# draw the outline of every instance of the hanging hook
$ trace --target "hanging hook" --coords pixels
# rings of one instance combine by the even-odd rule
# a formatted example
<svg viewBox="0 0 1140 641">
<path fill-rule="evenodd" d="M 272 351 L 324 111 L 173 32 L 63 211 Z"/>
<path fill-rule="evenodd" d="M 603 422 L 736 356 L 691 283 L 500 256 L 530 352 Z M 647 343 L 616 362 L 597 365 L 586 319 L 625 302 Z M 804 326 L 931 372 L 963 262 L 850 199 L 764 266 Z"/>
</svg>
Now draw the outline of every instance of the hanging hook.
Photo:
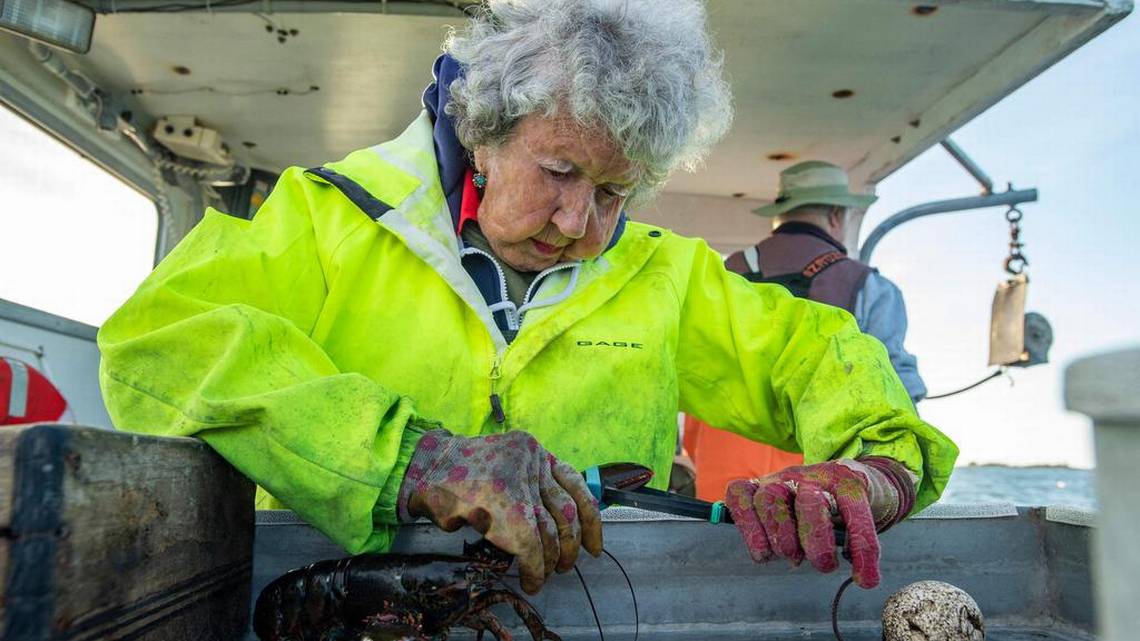
<svg viewBox="0 0 1140 641">
<path fill-rule="evenodd" d="M 1004 216 L 1010 224 L 1010 241 L 1009 245 L 1010 253 L 1003 263 L 1005 271 L 1011 275 L 1016 276 L 1022 274 L 1030 263 L 1021 250 L 1025 245 L 1020 239 L 1020 223 L 1023 217 L 1023 212 L 1015 205 L 1011 205 Z"/>
<path fill-rule="evenodd" d="M 1030 262 L 1019 252 L 1014 252 L 1004 260 L 1004 268 L 1006 272 L 1014 276 L 1022 274 Z"/>
</svg>

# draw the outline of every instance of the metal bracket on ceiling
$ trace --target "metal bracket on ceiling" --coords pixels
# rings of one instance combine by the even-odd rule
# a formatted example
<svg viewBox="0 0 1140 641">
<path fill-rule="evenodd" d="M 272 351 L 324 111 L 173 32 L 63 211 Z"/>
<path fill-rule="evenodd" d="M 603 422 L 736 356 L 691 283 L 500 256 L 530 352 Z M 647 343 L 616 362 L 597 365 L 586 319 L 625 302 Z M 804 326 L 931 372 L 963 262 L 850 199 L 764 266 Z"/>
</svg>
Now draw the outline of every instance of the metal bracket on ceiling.
<svg viewBox="0 0 1140 641">
<path fill-rule="evenodd" d="M 891 216 L 876 227 L 869 235 L 860 248 L 859 259 L 868 264 L 874 250 L 885 235 L 899 226 L 914 219 L 936 214 L 956 212 L 1037 201 L 1038 193 L 1036 189 L 1015 190 L 1011 188 L 1005 192 L 985 194 L 977 196 L 928 202 L 905 209 Z"/>
<path fill-rule="evenodd" d="M 905 209 L 891 216 L 874 228 L 860 248 L 859 259 L 863 262 L 868 263 L 875 248 L 885 235 L 901 225 L 912 220 L 930 215 L 1002 206 L 1014 207 L 1020 203 L 1035 202 L 1039 197 L 1036 189 L 1014 190 L 1011 184 L 1005 192 L 993 193 L 993 181 L 968 154 L 948 137 L 939 144 L 982 186 L 982 195 L 976 196 L 928 202 Z"/>
<path fill-rule="evenodd" d="M 63 81 L 75 97 L 83 111 L 87 113 L 99 129 L 105 131 L 113 131 L 117 129 L 120 113 L 126 109 L 118 105 L 114 96 L 106 92 L 84 74 L 69 67 L 65 63 L 50 47 L 35 41 L 29 41 L 28 48 L 38 63 L 48 71 Z"/>
<path fill-rule="evenodd" d="M 941 141 L 941 146 L 973 177 L 979 182 L 983 189 L 982 194 L 993 194 L 993 181 L 976 162 L 967 155 L 964 150 L 948 137 Z"/>
</svg>

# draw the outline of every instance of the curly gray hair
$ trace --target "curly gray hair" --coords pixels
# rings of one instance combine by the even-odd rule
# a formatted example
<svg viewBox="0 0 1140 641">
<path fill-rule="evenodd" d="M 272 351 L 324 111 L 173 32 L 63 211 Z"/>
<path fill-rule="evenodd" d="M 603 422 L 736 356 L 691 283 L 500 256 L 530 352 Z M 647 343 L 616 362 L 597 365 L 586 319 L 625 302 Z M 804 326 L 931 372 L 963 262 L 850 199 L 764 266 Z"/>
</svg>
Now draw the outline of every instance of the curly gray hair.
<svg viewBox="0 0 1140 641">
<path fill-rule="evenodd" d="M 634 190 L 637 202 L 655 191 L 676 167 L 695 168 L 713 144 L 724 135 L 732 121 L 731 94 L 722 76 L 723 56 L 714 48 L 707 33 L 705 11 L 700 0 L 555 0 L 490 0 L 464 31 L 450 34 L 443 49 L 465 67 L 465 75 L 450 85 L 451 100 L 446 111 L 453 117 L 460 142 L 468 149 L 503 144 L 521 117 L 540 112 L 550 117 L 564 110 L 586 126 L 602 126 L 641 172 L 641 180 Z"/>
</svg>

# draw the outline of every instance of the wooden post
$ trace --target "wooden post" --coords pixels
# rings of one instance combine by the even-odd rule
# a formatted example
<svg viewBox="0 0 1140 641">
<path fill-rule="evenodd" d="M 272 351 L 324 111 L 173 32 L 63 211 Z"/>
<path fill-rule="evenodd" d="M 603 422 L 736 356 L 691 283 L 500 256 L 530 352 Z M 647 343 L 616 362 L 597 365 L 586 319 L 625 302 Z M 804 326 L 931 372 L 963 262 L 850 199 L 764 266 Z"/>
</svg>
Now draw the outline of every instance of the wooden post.
<svg viewBox="0 0 1140 641">
<path fill-rule="evenodd" d="M 0 429 L 0 638 L 29 641 L 133 638 L 148 641 L 230 640 L 242 638 L 247 628 L 254 517 L 253 485 L 200 440 L 184 438 L 164 438 L 82 427 L 42 424 Z"/>
</svg>

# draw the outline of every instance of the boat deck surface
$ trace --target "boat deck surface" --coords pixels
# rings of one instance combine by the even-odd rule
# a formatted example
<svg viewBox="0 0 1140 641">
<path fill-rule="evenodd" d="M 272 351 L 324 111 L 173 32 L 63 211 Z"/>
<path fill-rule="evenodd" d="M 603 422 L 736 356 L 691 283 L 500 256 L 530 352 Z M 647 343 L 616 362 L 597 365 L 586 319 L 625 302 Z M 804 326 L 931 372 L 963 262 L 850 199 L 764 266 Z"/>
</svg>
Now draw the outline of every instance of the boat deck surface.
<svg viewBox="0 0 1140 641">
<path fill-rule="evenodd" d="M 702 630 L 698 626 L 666 631 L 641 631 L 636 641 L 770 641 L 835 641 L 836 637 L 830 629 L 809 630 L 800 628 L 771 632 L 765 632 L 754 629 L 747 631 L 716 631 Z M 1009 628 L 997 627 L 987 630 L 987 641 L 1095 641 L 1096 637 L 1080 631 L 1024 627 Z M 842 632 L 842 641 L 882 641 L 880 628 L 864 627 Z M 583 630 L 575 632 L 558 631 L 563 641 L 596 641 L 602 639 L 595 628 L 589 632 Z M 631 631 L 621 633 L 607 630 L 604 639 L 608 641 L 634 641 L 635 637 Z M 474 633 L 456 629 L 447 638 L 452 641 L 465 641 L 476 638 Z M 508 627 L 515 640 L 529 640 L 530 636 L 524 628 Z M 257 637 L 251 632 L 244 641 L 258 641 Z"/>
<path fill-rule="evenodd" d="M 836 638 L 830 629 L 787 629 L 776 632 L 766 632 L 753 629 L 749 631 L 708 631 L 695 626 L 666 631 L 656 630 L 652 631 L 642 630 L 637 641 L 678 641 L 682 639 L 696 641 L 835 641 Z M 987 630 L 987 641 L 1094 641 L 1095 637 L 1080 631 L 1025 627 L 998 627 Z M 882 641 L 879 627 L 863 627 L 843 632 L 843 641 Z M 575 632 L 558 631 L 563 641 L 597 641 L 601 638 L 595 628 L 591 632 L 581 629 Z M 607 629 L 605 639 L 609 641 L 634 641 L 632 631 L 615 632 Z M 475 638 L 473 633 L 456 630 L 447 638 L 453 641 L 465 641 Z M 510 630 L 515 640 L 530 640 L 527 630 L 511 626 Z M 257 641 L 255 636 L 250 635 L 246 641 Z"/>
<path fill-rule="evenodd" d="M 881 641 L 881 607 L 891 593 L 917 580 L 942 580 L 964 589 L 974 597 L 985 616 L 989 641 L 1094 641 L 1088 554 L 1091 512 L 1065 508 L 1017 508 L 1011 505 L 934 506 L 883 535 L 882 584 L 876 590 L 847 590 L 839 607 L 839 625 L 845 641 Z M 638 641 L 832 641 L 831 604 L 843 574 L 819 574 L 806 567 L 792 568 L 782 563 L 756 565 L 746 557 L 734 528 L 623 508 L 606 509 L 606 549 L 621 560 L 637 598 Z M 252 598 L 277 575 L 315 561 L 343 556 L 345 552 L 290 513 L 258 512 Z M 630 585 L 611 559 L 581 555 L 577 561 L 600 619 L 606 641 L 634 641 L 634 608 Z M 552 576 L 540 594 L 528 598 L 563 641 L 601 640 L 583 586 L 572 573 Z M 405 525 L 393 549 L 393 553 L 457 553 L 464 538 L 476 539 L 474 532 L 446 534 L 428 524 Z M 509 607 L 498 605 L 492 610 L 517 640 L 531 639 Z M 475 634 L 453 627 L 450 640 L 475 639 Z"/>
</svg>

